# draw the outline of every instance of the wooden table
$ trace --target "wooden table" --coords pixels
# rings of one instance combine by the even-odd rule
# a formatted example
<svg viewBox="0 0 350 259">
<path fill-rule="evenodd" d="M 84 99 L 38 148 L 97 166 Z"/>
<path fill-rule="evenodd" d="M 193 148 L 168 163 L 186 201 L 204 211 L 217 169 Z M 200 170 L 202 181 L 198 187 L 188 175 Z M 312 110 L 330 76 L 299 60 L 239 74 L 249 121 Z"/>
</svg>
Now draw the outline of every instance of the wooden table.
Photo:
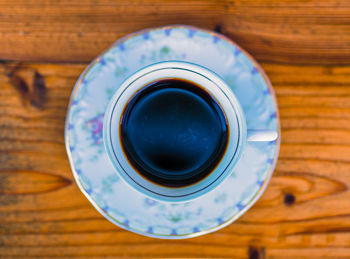
<svg viewBox="0 0 350 259">
<path fill-rule="evenodd" d="M 167 1 L 59 0 L 0 0 L 0 257 L 81 257 L 124 256 L 181 257 L 282 258 L 350 258 L 350 5 L 350 1 L 293 0 L 274 1 L 270 0 L 196 1 L 171 0 Z M 282 144 L 277 168 L 264 195 L 249 211 L 233 224 L 215 233 L 193 239 L 172 241 L 147 238 L 120 229 L 102 217 L 92 206 L 79 190 L 73 179 L 64 146 L 64 122 L 70 93 L 79 75 L 90 61 L 113 42 L 126 34 L 145 28 L 167 24 L 189 24 L 221 32 L 236 41 L 260 62 L 271 80 L 277 94 L 282 126 Z"/>
</svg>

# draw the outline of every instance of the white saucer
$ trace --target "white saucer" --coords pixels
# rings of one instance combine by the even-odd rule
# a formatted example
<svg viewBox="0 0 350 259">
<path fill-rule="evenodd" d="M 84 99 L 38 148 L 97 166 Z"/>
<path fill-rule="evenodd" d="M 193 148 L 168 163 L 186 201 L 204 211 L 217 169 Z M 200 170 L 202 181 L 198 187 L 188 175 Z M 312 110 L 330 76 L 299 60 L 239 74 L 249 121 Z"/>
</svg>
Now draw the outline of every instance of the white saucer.
<svg viewBox="0 0 350 259">
<path fill-rule="evenodd" d="M 280 131 L 276 99 L 271 85 L 267 77 L 257 62 L 236 44 L 222 35 L 189 26 L 170 26 L 142 31 L 125 37 L 117 42 L 88 66 L 77 82 L 72 94 L 67 115 L 65 137 L 67 151 L 75 179 L 80 189 L 99 212 L 109 220 L 124 229 L 144 235 L 158 238 L 179 239 L 194 237 L 215 231 L 231 223 L 251 207 L 262 194 L 272 174 L 277 160 L 280 140 L 272 142 L 249 142 L 240 160 L 229 178 L 213 191 L 192 201 L 184 203 L 169 203 L 156 201 L 148 198 L 131 188 L 119 178 L 105 151 L 102 136 L 102 125 L 104 113 L 109 100 L 124 79 L 143 67 L 158 62 L 168 60 L 184 60 L 204 66 L 212 70 L 222 77 L 232 88 L 240 102 L 246 116 L 248 129 L 270 129 Z"/>
</svg>

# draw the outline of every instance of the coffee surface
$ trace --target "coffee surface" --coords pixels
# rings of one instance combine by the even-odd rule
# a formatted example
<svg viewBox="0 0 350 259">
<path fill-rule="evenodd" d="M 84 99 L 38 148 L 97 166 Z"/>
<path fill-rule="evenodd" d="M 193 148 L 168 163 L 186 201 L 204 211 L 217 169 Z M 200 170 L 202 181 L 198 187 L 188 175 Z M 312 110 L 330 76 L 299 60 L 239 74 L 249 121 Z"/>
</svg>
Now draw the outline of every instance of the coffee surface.
<svg viewBox="0 0 350 259">
<path fill-rule="evenodd" d="M 164 79 L 147 84 L 131 98 L 124 109 L 120 125 L 120 139 L 124 153 L 137 172 L 152 182 L 169 187 L 182 187 L 190 185 L 203 179 L 214 170 L 224 154 L 228 140 L 228 129 L 226 117 L 220 106 L 208 92 L 193 83 L 179 79 Z"/>
</svg>

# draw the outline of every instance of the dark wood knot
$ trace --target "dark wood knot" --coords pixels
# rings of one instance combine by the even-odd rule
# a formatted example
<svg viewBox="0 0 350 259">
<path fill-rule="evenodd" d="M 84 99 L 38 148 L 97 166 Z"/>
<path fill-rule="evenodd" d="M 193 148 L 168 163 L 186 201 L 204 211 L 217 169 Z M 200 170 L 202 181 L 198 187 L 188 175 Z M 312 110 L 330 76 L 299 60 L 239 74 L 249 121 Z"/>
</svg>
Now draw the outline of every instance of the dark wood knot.
<svg viewBox="0 0 350 259">
<path fill-rule="evenodd" d="M 294 204 L 295 202 L 295 197 L 294 195 L 290 193 L 286 193 L 284 197 L 284 204 L 288 206 L 290 206 Z"/>
<path fill-rule="evenodd" d="M 255 248 L 257 247 L 250 246 L 248 249 L 248 258 L 251 259 L 264 259 L 265 257 L 265 249 L 264 247 L 260 248 Z"/>
</svg>

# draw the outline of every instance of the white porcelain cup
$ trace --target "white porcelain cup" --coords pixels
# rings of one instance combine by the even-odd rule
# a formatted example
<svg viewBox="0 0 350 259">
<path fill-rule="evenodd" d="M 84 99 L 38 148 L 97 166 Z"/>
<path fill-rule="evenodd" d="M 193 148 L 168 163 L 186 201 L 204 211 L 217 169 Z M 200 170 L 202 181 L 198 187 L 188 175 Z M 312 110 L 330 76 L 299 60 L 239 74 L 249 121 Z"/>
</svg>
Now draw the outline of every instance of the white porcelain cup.
<svg viewBox="0 0 350 259">
<path fill-rule="evenodd" d="M 246 145 L 247 141 L 273 141 L 277 139 L 278 135 L 276 131 L 261 129 L 247 129 L 245 116 L 239 103 L 233 92 L 227 84 L 217 75 L 208 69 L 198 65 L 186 62 L 170 61 L 166 61 L 148 66 L 138 71 L 125 80 L 116 92 L 108 105 L 104 118 L 103 131 L 103 137 L 108 156 L 122 179 L 126 181 L 130 186 L 147 196 L 159 200 L 173 202 L 184 202 L 202 196 L 217 187 L 226 178 L 230 175 L 234 167 L 237 163 Z M 132 97 L 139 91 L 149 83 L 158 80 L 171 78 L 182 79 L 201 86 L 218 102 L 226 116 L 229 130 L 227 147 L 220 161 L 213 171 L 203 179 L 191 185 L 183 187 L 167 187 L 153 182 L 143 176 L 131 165 L 124 152 L 120 140 L 120 124 L 124 109 Z"/>
</svg>

